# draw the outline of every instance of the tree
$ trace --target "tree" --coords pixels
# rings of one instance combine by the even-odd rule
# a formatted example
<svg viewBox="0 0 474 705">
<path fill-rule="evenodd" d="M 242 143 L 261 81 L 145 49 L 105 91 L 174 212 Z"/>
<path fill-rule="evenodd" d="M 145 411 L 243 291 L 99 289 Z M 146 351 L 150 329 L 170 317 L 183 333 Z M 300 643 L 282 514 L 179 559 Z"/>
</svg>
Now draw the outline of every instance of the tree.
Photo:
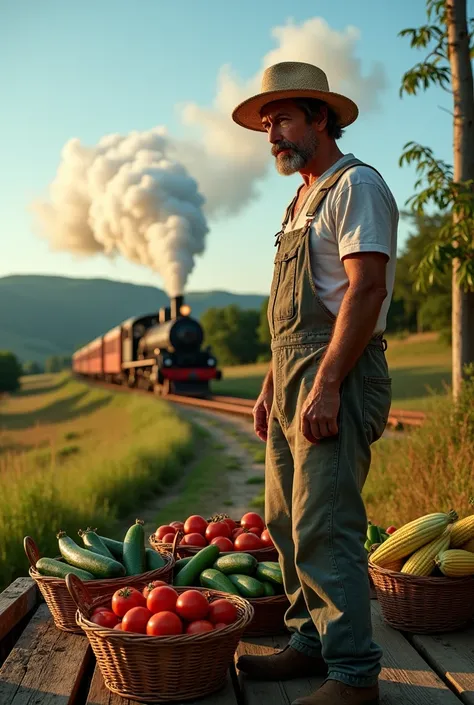
<svg viewBox="0 0 474 705">
<path fill-rule="evenodd" d="M 22 372 L 21 366 L 15 355 L 9 351 L 0 351 L 0 393 L 5 392 L 12 392 L 17 391 L 20 387 L 20 379 Z"/>
<path fill-rule="evenodd" d="M 258 359 L 261 361 L 269 361 L 271 358 L 271 336 L 268 322 L 267 311 L 269 300 L 268 296 L 262 303 L 260 311 L 259 325 L 257 331 L 258 339 L 261 347 L 261 351 Z"/>
<path fill-rule="evenodd" d="M 411 47 L 432 48 L 425 60 L 404 74 L 400 92 L 415 95 L 421 89 L 425 90 L 431 85 L 437 85 L 452 94 L 453 106 L 454 167 L 436 158 L 430 148 L 411 142 L 405 145 L 399 164 L 416 162 L 419 176 L 416 186 L 417 190 L 425 182 L 425 187 L 410 200 L 415 212 L 424 213 L 427 206 L 433 203 L 443 212 L 451 215 L 418 266 L 418 286 L 425 290 L 440 276 L 451 270 L 452 282 L 452 381 L 454 399 L 458 399 L 466 369 L 474 362 L 474 96 L 473 76 L 471 58 L 474 54 L 472 43 L 474 23 L 472 18 L 467 22 L 467 0 L 426 0 L 428 24 L 415 29 L 405 29 L 399 34 L 411 37 Z"/>
<path fill-rule="evenodd" d="M 25 375 L 32 375 L 41 374 L 42 372 L 41 366 L 35 361 L 26 361 L 22 366 L 24 376 Z"/>
<path fill-rule="evenodd" d="M 47 358 L 45 362 L 45 373 L 56 373 L 61 371 L 62 367 L 61 357 L 54 355 Z"/>
<path fill-rule="evenodd" d="M 205 333 L 205 340 L 212 348 L 221 365 L 233 365 L 254 362 L 257 358 L 260 351 L 260 344 L 258 339 L 257 330 L 259 323 L 259 312 L 254 310 L 243 310 L 234 304 L 223 308 L 209 308 L 200 319 Z"/>
</svg>

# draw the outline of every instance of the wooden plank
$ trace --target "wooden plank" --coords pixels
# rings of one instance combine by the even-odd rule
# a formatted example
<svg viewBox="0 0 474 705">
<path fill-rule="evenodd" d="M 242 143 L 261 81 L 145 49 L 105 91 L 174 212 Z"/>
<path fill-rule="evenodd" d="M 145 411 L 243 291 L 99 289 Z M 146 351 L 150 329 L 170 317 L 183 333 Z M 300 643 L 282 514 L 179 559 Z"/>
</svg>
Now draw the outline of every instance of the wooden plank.
<svg viewBox="0 0 474 705">
<path fill-rule="evenodd" d="M 105 685 L 99 668 L 96 666 L 87 699 L 86 705 L 144 705 L 137 701 L 122 697 L 115 694 L 108 690 Z M 182 702 L 174 701 L 174 705 L 238 705 L 237 697 L 229 672 L 225 687 L 222 690 L 207 697 L 196 700 Z"/>
<path fill-rule="evenodd" d="M 407 635 L 408 639 L 439 676 L 452 687 L 465 705 L 474 705 L 474 626 L 462 631 L 438 635 Z"/>
<path fill-rule="evenodd" d="M 86 635 L 63 633 L 55 627 L 52 618 L 46 605 L 41 605 L 38 609 L 0 670 L 0 705 L 26 705 L 32 703 L 36 705 L 75 705 L 77 691 L 85 669 L 92 655 Z"/>
<path fill-rule="evenodd" d="M 39 594 L 36 585 L 32 579 L 28 577 L 23 577 L 16 580 L 0 594 L 0 641 L 37 605 Z"/>
<path fill-rule="evenodd" d="M 371 602 L 374 639 L 382 648 L 384 652 L 380 682 L 381 699 L 384 705 L 460 705 L 459 699 L 443 682 L 420 655 L 400 632 L 388 626 L 382 619 L 379 602 Z"/>
</svg>

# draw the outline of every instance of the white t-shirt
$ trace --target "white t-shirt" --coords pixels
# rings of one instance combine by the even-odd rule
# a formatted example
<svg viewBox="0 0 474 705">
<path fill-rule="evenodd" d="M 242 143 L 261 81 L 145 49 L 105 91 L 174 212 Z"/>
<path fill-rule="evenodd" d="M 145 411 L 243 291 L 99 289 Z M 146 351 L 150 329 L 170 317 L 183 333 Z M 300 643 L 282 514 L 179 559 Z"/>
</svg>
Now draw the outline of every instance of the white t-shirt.
<svg viewBox="0 0 474 705">
<path fill-rule="evenodd" d="M 374 170 L 364 166 L 355 166 L 346 171 L 328 193 L 312 222 L 310 236 L 311 263 L 314 282 L 319 295 L 325 306 L 336 316 L 349 283 L 342 261 L 346 255 L 358 252 L 378 252 L 386 254 L 389 258 L 386 271 L 386 282 L 387 296 L 382 306 L 374 333 L 380 333 L 385 330 L 387 313 L 392 295 L 395 275 L 399 211 L 393 195 L 382 177 Z M 307 192 L 302 206 L 294 219 L 288 222 L 285 232 L 304 227 L 308 208 L 321 183 L 332 173 L 353 158 L 354 154 L 346 154 L 318 178 Z"/>
</svg>

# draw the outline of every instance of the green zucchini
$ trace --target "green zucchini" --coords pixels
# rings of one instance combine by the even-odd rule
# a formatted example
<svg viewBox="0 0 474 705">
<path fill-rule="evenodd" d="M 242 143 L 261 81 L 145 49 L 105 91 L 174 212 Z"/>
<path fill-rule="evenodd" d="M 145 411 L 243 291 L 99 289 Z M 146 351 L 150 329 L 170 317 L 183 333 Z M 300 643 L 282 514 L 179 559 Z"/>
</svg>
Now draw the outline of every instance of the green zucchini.
<svg viewBox="0 0 474 705">
<path fill-rule="evenodd" d="M 241 596 L 241 594 L 237 587 L 233 583 L 228 576 L 213 568 L 208 568 L 200 573 L 200 583 L 202 587 Z"/>
<path fill-rule="evenodd" d="M 195 581 L 204 570 L 212 566 L 220 552 L 218 546 L 214 545 L 209 545 L 202 549 L 196 554 L 191 559 L 180 571 L 177 575 L 174 581 L 174 584 L 181 587 L 194 585 Z"/>
<path fill-rule="evenodd" d="M 264 588 L 264 596 L 267 597 L 275 596 L 277 594 L 275 588 L 271 583 L 267 581 L 263 581 L 262 584 Z"/>
<path fill-rule="evenodd" d="M 237 552 L 224 555 L 218 557 L 213 566 L 213 568 L 218 570 L 227 575 L 232 574 L 237 574 L 254 575 L 258 562 L 254 556 L 246 553 Z"/>
<path fill-rule="evenodd" d="M 123 557 L 123 563 L 125 567 L 127 576 L 137 575 L 145 572 L 146 567 L 145 546 L 145 534 L 142 520 L 137 519 L 135 523 L 129 528 L 124 538 Z"/>
<path fill-rule="evenodd" d="M 150 548 L 146 548 L 145 551 L 146 567 L 146 571 L 150 571 L 157 570 L 165 566 L 165 562 L 160 553 Z"/>
<path fill-rule="evenodd" d="M 193 557 L 194 556 L 191 556 L 180 559 L 178 559 L 175 563 L 174 570 L 175 574 L 179 573 L 185 565 L 187 565 Z"/>
<path fill-rule="evenodd" d="M 272 584 L 281 585 L 283 584 L 283 578 L 282 574 L 281 569 L 278 562 L 268 561 L 258 563 L 255 575 L 256 578 L 261 581 L 268 581 L 272 583 Z"/>
<path fill-rule="evenodd" d="M 248 598 L 256 598 L 264 596 L 265 590 L 262 582 L 253 577 L 241 574 L 233 574 L 226 577 L 236 586 L 241 596 Z"/>
<path fill-rule="evenodd" d="M 382 543 L 382 540 L 379 527 L 373 524 L 370 524 L 367 529 L 367 537 L 371 543 L 372 544 L 378 543 Z"/>
<path fill-rule="evenodd" d="M 67 563 L 83 570 L 87 571 L 96 577 L 103 579 L 121 577 L 125 576 L 125 569 L 123 565 L 115 560 L 100 555 L 79 546 L 62 530 L 57 535 L 60 553 Z"/>
<path fill-rule="evenodd" d="M 77 576 L 84 581 L 93 580 L 94 576 L 90 572 L 71 566 L 65 562 L 43 557 L 38 560 L 36 564 L 36 569 L 41 575 L 62 578 L 66 578 L 67 574 L 71 573 Z"/>
<path fill-rule="evenodd" d="M 105 545 L 110 551 L 115 559 L 119 560 L 121 562 L 123 559 L 123 542 L 112 539 L 99 535 L 99 537 Z"/>
<path fill-rule="evenodd" d="M 94 530 L 89 527 L 84 532 L 81 528 L 78 533 L 82 539 L 85 547 L 94 552 L 112 559 L 116 559 L 114 556 Z"/>
</svg>

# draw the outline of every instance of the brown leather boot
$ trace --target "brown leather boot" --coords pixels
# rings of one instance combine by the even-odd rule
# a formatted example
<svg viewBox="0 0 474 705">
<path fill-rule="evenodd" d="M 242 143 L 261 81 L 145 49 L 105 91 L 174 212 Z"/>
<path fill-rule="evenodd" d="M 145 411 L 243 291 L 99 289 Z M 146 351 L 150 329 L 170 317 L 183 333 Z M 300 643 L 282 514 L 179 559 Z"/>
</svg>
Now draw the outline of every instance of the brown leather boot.
<svg viewBox="0 0 474 705">
<path fill-rule="evenodd" d="M 378 684 L 370 687 L 354 687 L 333 679 L 325 681 L 319 689 L 312 696 L 303 697 L 293 701 L 292 705 L 380 705 Z"/>
<path fill-rule="evenodd" d="M 237 668 L 252 678 L 262 680 L 279 681 L 303 677 L 323 677 L 327 675 L 327 667 L 322 657 L 311 657 L 295 649 L 288 645 L 280 652 L 266 656 L 243 655 L 238 659 Z"/>
</svg>

